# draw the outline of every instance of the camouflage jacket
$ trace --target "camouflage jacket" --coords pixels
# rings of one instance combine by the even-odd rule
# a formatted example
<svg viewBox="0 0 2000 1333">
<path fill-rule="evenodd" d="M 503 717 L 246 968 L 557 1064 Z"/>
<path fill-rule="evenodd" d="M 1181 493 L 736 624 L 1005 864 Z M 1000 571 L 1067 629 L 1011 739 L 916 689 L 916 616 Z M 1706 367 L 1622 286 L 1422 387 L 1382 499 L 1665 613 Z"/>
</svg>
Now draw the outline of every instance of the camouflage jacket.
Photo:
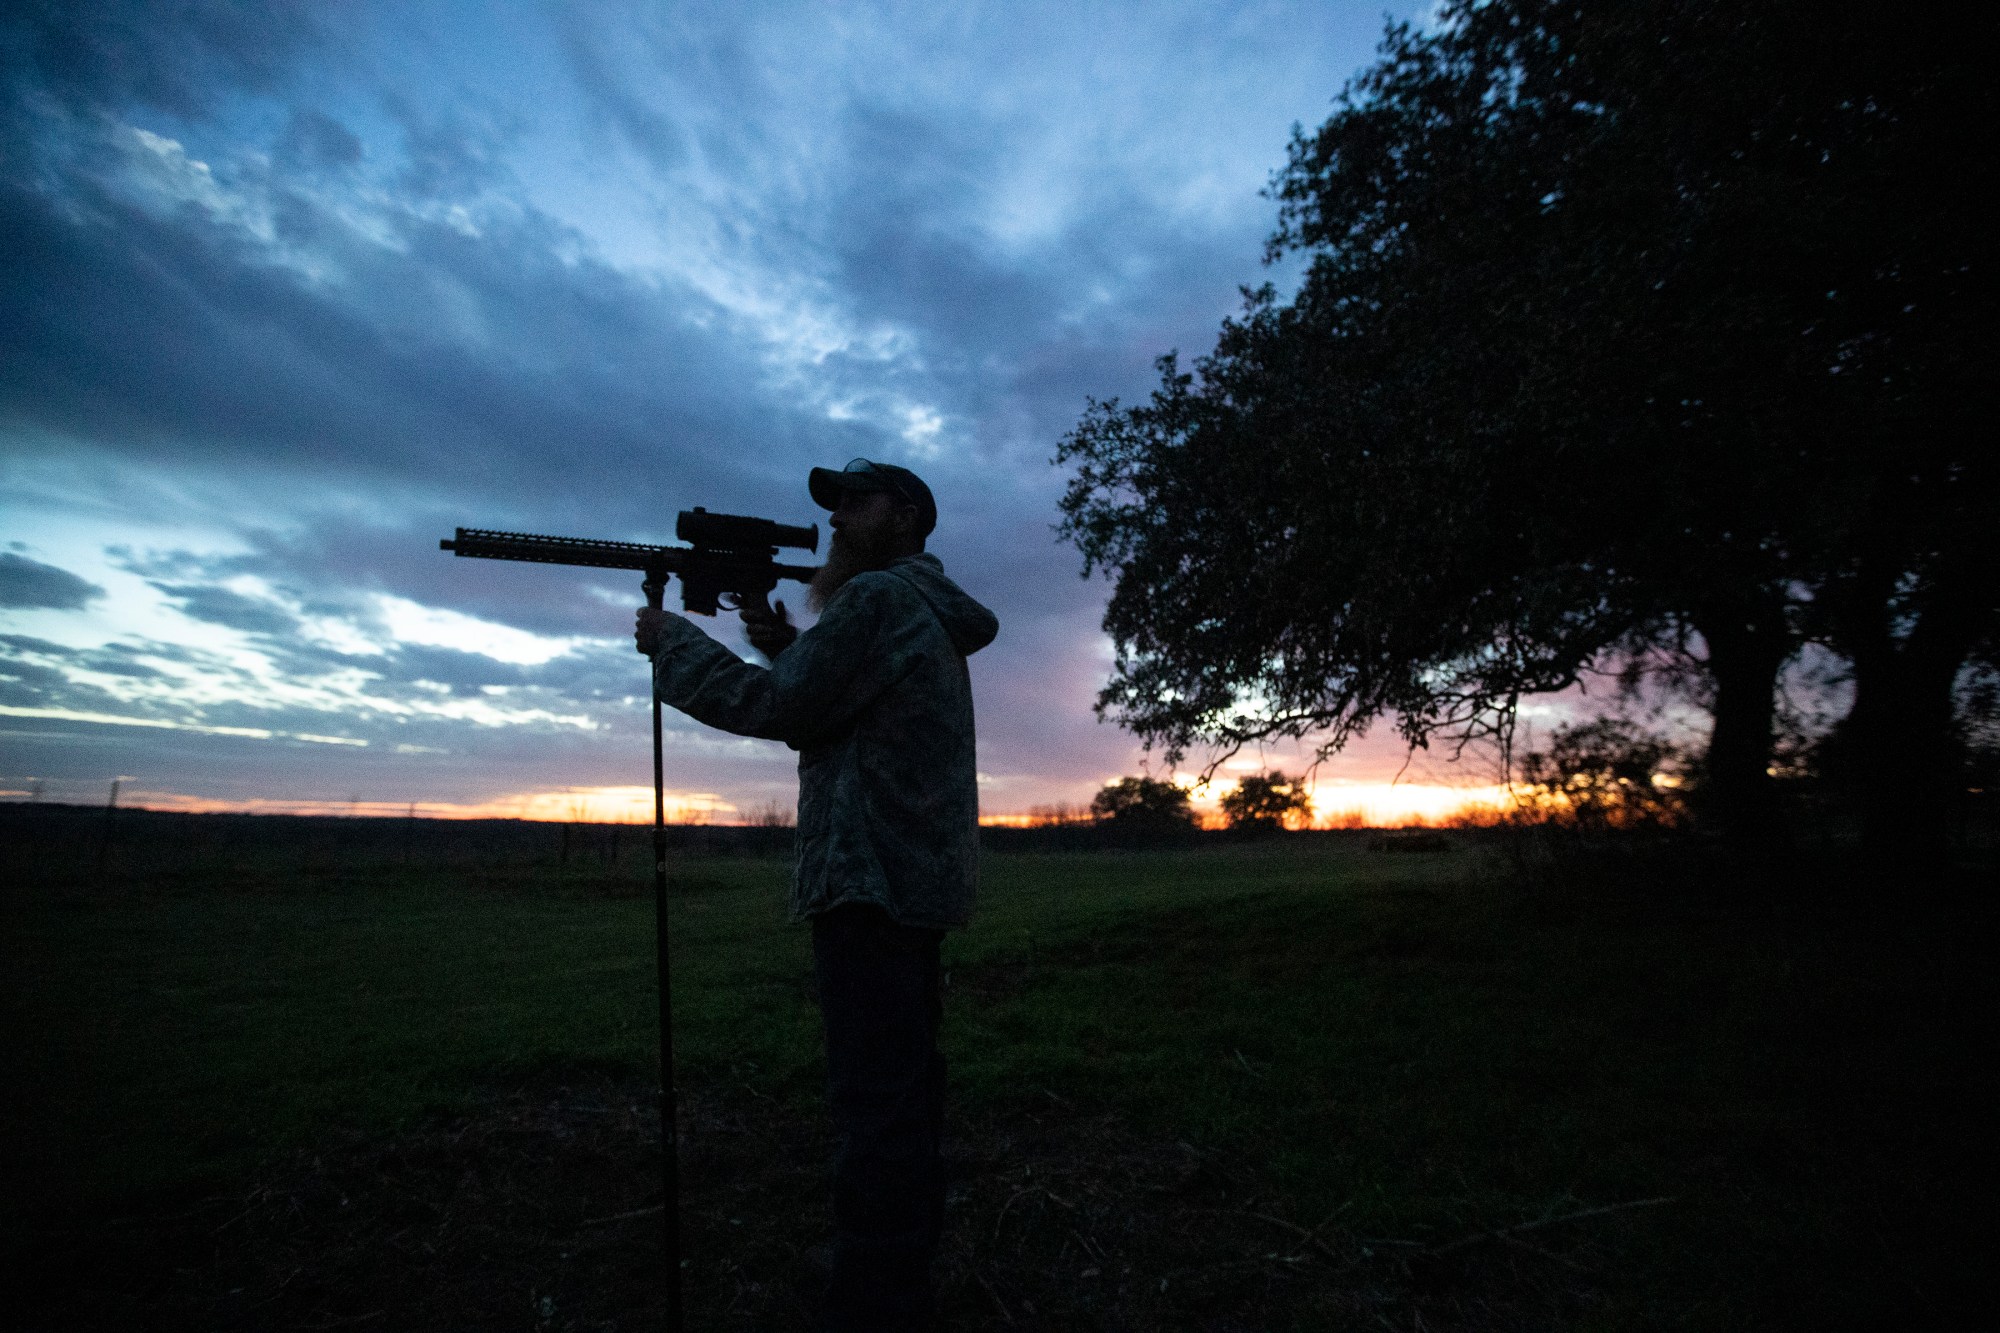
<svg viewBox="0 0 2000 1333">
<path fill-rule="evenodd" d="M 972 697 L 966 658 L 996 637 L 997 618 L 948 579 L 936 557 L 921 553 L 854 577 L 832 597 L 817 624 L 802 633 L 767 669 L 744 661 L 684 618 L 669 616 L 654 665 L 661 699 L 700 722 L 735 734 L 781 740 L 799 751 L 800 790 L 792 912 L 794 921 L 850 901 L 877 904 L 904 925 L 938 928 L 962 926 L 971 916 L 977 883 L 978 813 Z"/>
</svg>

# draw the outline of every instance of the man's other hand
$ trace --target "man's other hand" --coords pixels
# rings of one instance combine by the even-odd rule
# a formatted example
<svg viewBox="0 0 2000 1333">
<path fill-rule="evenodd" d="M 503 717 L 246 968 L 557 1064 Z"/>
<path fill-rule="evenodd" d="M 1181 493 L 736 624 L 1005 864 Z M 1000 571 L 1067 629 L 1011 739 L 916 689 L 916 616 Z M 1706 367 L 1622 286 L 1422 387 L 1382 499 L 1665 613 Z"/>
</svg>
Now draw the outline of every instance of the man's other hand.
<svg viewBox="0 0 2000 1333">
<path fill-rule="evenodd" d="M 797 638 L 798 630 L 790 622 L 784 603 L 778 600 L 774 608 L 747 604 L 739 609 L 750 645 L 768 659 L 774 659 Z"/>
<path fill-rule="evenodd" d="M 657 655 L 661 646 L 662 631 L 669 613 L 661 609 L 650 607 L 638 608 L 635 619 L 635 646 L 640 654 L 651 658 Z"/>
</svg>

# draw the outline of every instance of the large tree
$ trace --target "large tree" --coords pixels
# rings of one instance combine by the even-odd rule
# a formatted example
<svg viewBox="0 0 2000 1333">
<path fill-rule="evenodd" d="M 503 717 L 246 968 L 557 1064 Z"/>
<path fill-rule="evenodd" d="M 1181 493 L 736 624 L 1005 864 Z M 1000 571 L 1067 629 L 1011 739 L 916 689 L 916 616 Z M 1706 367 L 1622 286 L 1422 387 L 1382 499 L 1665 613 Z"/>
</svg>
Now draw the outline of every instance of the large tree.
<svg viewBox="0 0 2000 1333">
<path fill-rule="evenodd" d="M 1243 775 L 1236 788 L 1221 796 L 1219 806 L 1231 830 L 1266 833 L 1284 830 L 1288 821 L 1309 823 L 1312 814 L 1309 793 L 1302 783 L 1280 771 Z"/>
<path fill-rule="evenodd" d="M 1140 775 L 1119 778 L 1103 787 L 1091 800 L 1091 817 L 1118 839 L 1141 842 L 1179 839 L 1193 833 L 1196 819 L 1190 806 L 1188 792 L 1177 784 Z"/>
<path fill-rule="evenodd" d="M 1993 476 L 1977 426 L 1987 411 L 1991 324 L 1968 190 L 1992 171 L 1973 141 L 1993 95 L 1946 35 L 1871 4 L 1750 0 L 1455 0 L 1430 30 L 1391 27 L 1381 55 L 1315 133 L 1298 135 L 1273 188 L 1282 210 L 1270 257 L 1300 250 L 1310 261 L 1295 297 L 1257 291 L 1190 374 L 1168 356 L 1148 404 L 1095 403 L 1058 452 L 1076 470 L 1063 504 L 1066 534 L 1117 583 L 1105 619 L 1119 654 L 1099 708 L 1178 756 L 1188 745 L 1314 734 L 1329 748 L 1386 716 L 1414 743 L 1508 732 L 1521 694 L 1565 688 L 1594 664 L 1661 646 L 1687 647 L 1706 674 L 1714 720 L 1704 770 L 1711 807 L 1733 832 L 1754 837 L 1775 825 L 1770 766 L 1776 679 L 1809 635 L 1852 652 L 1861 698 L 1908 694 L 1916 672 L 1878 672 L 1846 641 L 1871 635 L 1905 651 L 1933 601 L 1951 606 L 1925 664 L 1964 658 L 1993 622 L 1993 571 L 1970 536 L 1993 518 Z"/>
</svg>

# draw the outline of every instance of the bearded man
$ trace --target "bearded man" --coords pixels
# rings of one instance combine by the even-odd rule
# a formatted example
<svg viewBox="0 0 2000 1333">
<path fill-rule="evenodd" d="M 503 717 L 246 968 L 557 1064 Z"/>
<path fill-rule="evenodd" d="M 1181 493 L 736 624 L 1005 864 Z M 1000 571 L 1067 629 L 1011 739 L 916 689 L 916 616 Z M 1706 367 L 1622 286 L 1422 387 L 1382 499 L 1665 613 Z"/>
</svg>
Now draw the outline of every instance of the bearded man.
<svg viewBox="0 0 2000 1333">
<path fill-rule="evenodd" d="M 701 722 L 735 734 L 781 740 L 798 751 L 800 780 L 792 916 L 811 925 L 828 1066 L 828 1102 L 838 1137 L 833 1196 L 836 1237 L 824 1328 L 878 1332 L 928 1328 L 932 1322 L 930 1270 L 941 1230 L 945 1188 L 940 1152 L 945 1064 L 938 1050 L 941 938 L 971 915 L 977 880 L 977 799 L 972 698 L 966 659 L 996 637 L 996 617 L 958 588 L 924 547 L 938 515 L 930 489 L 909 469 L 856 458 L 842 470 L 812 469 L 808 490 L 831 514 L 830 554 L 807 593 L 819 621 L 802 634 L 791 625 L 783 604 L 742 610 L 748 637 L 770 667 L 747 663 L 682 617 L 652 608 L 639 611 L 634 640 L 652 658 L 660 699 Z"/>
</svg>

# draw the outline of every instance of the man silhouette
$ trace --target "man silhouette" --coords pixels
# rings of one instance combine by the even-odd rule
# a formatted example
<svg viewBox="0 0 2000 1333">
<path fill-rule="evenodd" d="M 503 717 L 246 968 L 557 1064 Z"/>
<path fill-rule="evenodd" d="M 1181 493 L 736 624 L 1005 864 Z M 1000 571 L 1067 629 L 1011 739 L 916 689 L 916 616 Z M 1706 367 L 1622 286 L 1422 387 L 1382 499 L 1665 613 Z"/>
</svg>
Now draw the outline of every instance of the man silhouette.
<svg viewBox="0 0 2000 1333">
<path fill-rule="evenodd" d="M 954 584 L 924 547 L 937 519 L 930 488 L 906 468 L 856 458 L 841 470 L 813 468 L 808 485 L 815 503 L 832 511 L 829 556 L 807 592 L 819 622 L 800 634 L 782 604 L 741 612 L 751 642 L 771 666 L 750 665 L 677 614 L 641 609 L 634 640 L 652 659 L 661 699 L 699 721 L 735 734 L 781 740 L 799 751 L 800 786 L 792 916 L 810 922 L 827 1057 L 829 1106 L 838 1138 L 833 1195 L 836 1238 L 824 1329 L 887 1333 L 928 1328 L 932 1322 L 930 1270 L 941 1230 L 945 1186 L 940 1153 L 945 1065 L 936 1045 L 941 1011 L 939 950 L 943 933 L 970 920 L 977 880 L 977 799 L 972 700 L 966 658 L 994 639 L 998 620 Z"/>
</svg>

